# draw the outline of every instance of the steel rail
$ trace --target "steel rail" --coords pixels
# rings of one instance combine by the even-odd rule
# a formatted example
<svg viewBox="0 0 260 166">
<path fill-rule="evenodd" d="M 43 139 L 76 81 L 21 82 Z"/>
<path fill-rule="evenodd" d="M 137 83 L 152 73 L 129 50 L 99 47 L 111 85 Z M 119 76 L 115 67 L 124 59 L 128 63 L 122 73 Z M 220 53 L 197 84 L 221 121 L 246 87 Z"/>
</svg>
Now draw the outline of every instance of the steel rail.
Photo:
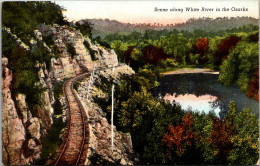
<svg viewBox="0 0 260 166">
<path fill-rule="evenodd" d="M 71 108 L 68 97 L 69 97 L 69 95 L 66 88 L 67 88 L 67 84 L 71 83 L 70 84 L 70 87 L 69 87 L 71 91 L 73 96 L 77 102 L 79 110 L 80 110 L 82 122 L 83 128 L 83 134 L 82 132 L 83 138 L 81 142 L 80 150 L 75 163 L 74 165 L 78 165 L 82 156 L 86 139 L 86 129 L 88 129 L 88 134 L 89 132 L 89 124 L 84 121 L 88 119 L 85 113 L 86 113 L 82 104 L 76 93 L 73 88 L 74 83 L 80 79 L 85 77 L 89 75 L 92 71 L 91 69 L 89 72 L 80 74 L 68 80 L 66 80 L 63 86 L 63 92 L 65 95 L 65 100 L 68 107 L 68 117 L 67 121 L 70 123 L 66 126 L 68 126 L 66 135 L 67 134 L 65 143 L 59 155 L 54 164 L 55 165 L 57 165 L 61 160 L 62 156 L 66 153 L 66 149 L 68 146 L 70 140 L 69 139 L 71 134 L 71 130 L 72 124 L 71 117 L 72 113 Z M 112 67 L 105 66 L 101 66 L 95 71 L 100 71 L 114 68 Z M 122 66 L 122 64 L 120 64 L 116 67 L 121 66 Z"/>
</svg>

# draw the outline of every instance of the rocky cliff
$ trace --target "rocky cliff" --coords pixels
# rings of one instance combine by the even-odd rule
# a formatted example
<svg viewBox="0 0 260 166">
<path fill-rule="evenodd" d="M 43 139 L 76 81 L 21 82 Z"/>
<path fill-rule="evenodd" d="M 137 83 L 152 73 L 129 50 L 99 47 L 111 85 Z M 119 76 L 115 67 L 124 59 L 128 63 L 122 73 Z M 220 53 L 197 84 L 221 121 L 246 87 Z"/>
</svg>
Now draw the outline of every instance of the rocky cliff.
<svg viewBox="0 0 260 166">
<path fill-rule="evenodd" d="M 35 37 L 31 39 L 29 47 L 26 45 L 6 28 L 2 29 L 9 33 L 19 46 L 24 48 L 29 51 L 35 50 L 38 42 L 43 42 L 45 48 L 52 56 L 50 66 L 47 68 L 45 63 L 38 63 L 34 65 L 38 72 L 39 81 L 37 85 L 43 87 L 40 98 L 43 104 L 33 109 L 29 109 L 25 94 L 18 93 L 14 94 L 11 89 L 12 85 L 12 72 L 7 68 L 8 62 L 8 58 L 2 58 L 2 132 L 3 130 L 2 139 L 3 143 L 2 150 L 3 164 L 18 165 L 26 165 L 31 164 L 40 158 L 41 150 L 41 139 L 47 134 L 53 123 L 54 114 L 53 105 L 55 101 L 53 90 L 57 82 L 62 82 L 64 79 L 72 77 L 84 71 L 92 70 L 95 66 L 107 66 L 118 65 L 117 57 L 113 50 L 106 49 L 97 44 L 92 43 L 88 38 L 84 38 L 79 31 L 69 27 L 54 25 L 55 26 L 40 25 L 34 32 Z M 101 113 L 98 117 L 100 118 L 100 127 L 93 126 L 92 132 L 96 136 L 91 139 L 93 143 L 92 149 L 99 152 L 91 153 L 103 156 L 109 156 L 108 145 L 106 141 L 109 134 L 103 136 L 101 133 L 109 131 L 108 122 Z M 132 151 L 131 144 L 131 139 L 130 135 L 127 136 L 116 133 L 114 138 L 118 139 L 116 147 L 120 146 L 117 151 L 116 160 L 122 159 L 121 164 L 131 164 L 130 158 L 121 156 L 127 156 L 127 151 Z M 125 72 L 129 74 L 133 72 L 129 67 L 121 67 L 121 76 Z M 66 107 L 61 95 L 61 102 L 63 105 L 64 118 L 66 115 Z M 94 52 L 95 64 L 91 59 L 90 51 Z M 70 46 L 74 51 L 75 55 L 72 55 L 68 48 Z M 97 144 L 96 138 L 102 140 Z M 103 111 L 97 108 L 98 112 Z M 100 148 L 104 146 L 106 148 Z"/>
<path fill-rule="evenodd" d="M 10 165 L 25 165 L 31 163 L 40 156 L 40 152 L 41 148 L 40 139 L 41 135 L 40 128 L 40 121 L 37 117 L 32 117 L 31 112 L 27 109 L 27 105 L 25 101 L 25 96 L 19 93 L 16 97 L 16 104 L 12 98 L 10 89 L 12 78 L 12 73 L 6 66 L 8 62 L 7 58 L 2 58 L 2 142 L 2 158 L 3 164 Z"/>
<path fill-rule="evenodd" d="M 128 133 L 124 133 L 118 132 L 114 125 L 114 148 L 112 152 L 111 137 L 111 125 L 106 118 L 105 114 L 101 108 L 96 105 L 93 101 L 93 97 L 101 98 L 104 99 L 104 98 L 108 99 L 108 95 L 98 88 L 96 87 L 102 85 L 102 81 L 111 82 L 118 82 L 124 76 L 130 76 L 134 74 L 134 72 L 128 65 L 116 66 L 114 72 L 110 69 L 99 71 L 94 74 L 93 80 L 94 84 L 89 89 L 89 82 L 90 78 L 87 78 L 80 82 L 80 85 L 78 89 L 78 93 L 85 108 L 87 114 L 89 118 L 90 130 L 90 141 L 88 154 L 88 158 L 85 164 L 87 165 L 104 164 L 110 164 L 133 165 L 136 160 L 137 160 L 132 147 L 131 135 Z M 90 98 L 87 100 L 88 92 L 88 88 L 89 90 Z"/>
</svg>

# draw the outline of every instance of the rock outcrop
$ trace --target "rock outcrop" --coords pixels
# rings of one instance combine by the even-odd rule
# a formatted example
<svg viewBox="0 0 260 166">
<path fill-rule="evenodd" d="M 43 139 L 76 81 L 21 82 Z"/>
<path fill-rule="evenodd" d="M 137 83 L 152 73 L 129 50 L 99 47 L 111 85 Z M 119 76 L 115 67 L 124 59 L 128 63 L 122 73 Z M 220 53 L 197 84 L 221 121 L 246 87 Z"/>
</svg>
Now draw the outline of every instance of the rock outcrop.
<svg viewBox="0 0 260 166">
<path fill-rule="evenodd" d="M 41 64 L 39 63 L 35 64 L 35 67 L 38 71 L 39 82 L 36 84 L 44 89 L 41 93 L 40 98 L 43 106 L 37 106 L 34 110 L 30 110 L 26 101 L 26 96 L 23 94 L 10 94 L 12 93 L 10 89 L 12 82 L 12 72 L 7 68 L 8 60 L 7 58 L 2 58 L 3 73 L 2 74 L 2 101 L 3 107 L 2 111 L 3 123 L 3 134 L 2 139 L 4 144 L 3 149 L 3 164 L 19 165 L 20 164 L 27 165 L 32 163 L 40 157 L 41 147 L 41 140 L 43 136 L 45 136 L 53 123 L 53 115 L 54 111 L 52 105 L 55 101 L 53 92 L 54 84 L 66 78 L 72 77 L 78 74 L 84 70 L 90 70 L 94 65 L 91 61 L 91 59 L 83 43 L 85 39 L 83 37 L 80 32 L 68 27 L 41 25 L 35 32 L 36 38 L 30 40 L 30 47 L 25 44 L 7 28 L 3 28 L 14 40 L 19 46 L 30 52 L 36 48 L 37 50 L 37 42 L 42 42 L 47 51 L 53 55 L 49 69 L 48 70 L 45 63 Z M 55 47 L 59 50 L 59 55 L 56 54 L 55 50 L 47 45 L 44 41 L 44 37 L 49 35 L 53 38 Z M 71 44 L 75 49 L 76 55 L 75 57 L 71 57 L 67 50 L 67 43 Z"/>
<path fill-rule="evenodd" d="M 12 98 L 10 89 L 12 78 L 12 72 L 6 67 L 8 63 L 7 58 L 2 58 L 2 104 L 3 102 L 2 109 L 2 160 L 3 164 L 8 165 L 25 165 L 31 163 L 36 159 L 39 158 L 41 147 L 39 143 L 39 123 L 37 127 L 35 125 L 38 119 L 34 119 L 35 123 L 31 128 L 31 135 L 25 130 L 27 129 L 25 125 L 31 117 L 30 113 L 27 112 L 27 106 L 25 102 L 25 98 L 22 94 L 17 96 L 17 101 L 18 109 L 21 109 L 21 117 L 20 117 L 16 108 L 15 103 Z"/>
<path fill-rule="evenodd" d="M 87 114 L 89 118 L 90 132 L 90 140 L 88 154 L 88 158 L 85 164 L 88 165 L 93 164 L 97 164 L 98 161 L 100 165 L 105 163 L 110 164 L 133 165 L 135 160 L 134 153 L 132 146 L 131 135 L 128 133 L 122 133 L 117 131 L 114 125 L 114 149 L 112 152 L 111 137 L 111 126 L 106 117 L 104 112 L 96 105 L 92 101 L 92 97 L 107 98 L 107 95 L 99 89 L 97 87 L 93 86 L 90 91 L 90 98 L 88 101 L 87 96 L 88 86 L 89 82 L 89 78 L 85 78 L 80 84 L 78 89 L 78 93 L 85 108 Z M 105 79 L 110 82 L 114 80 L 115 82 L 120 80 L 123 76 L 130 75 L 134 74 L 134 72 L 129 66 L 124 65 L 116 67 L 114 72 L 110 69 L 104 70 L 96 73 L 94 78 L 95 85 L 101 84 L 101 80 Z M 104 163 L 100 162 L 103 161 Z"/>
<path fill-rule="evenodd" d="M 42 25 L 40 26 L 39 26 L 37 31 L 35 31 L 35 36 L 40 40 L 45 38 L 43 37 L 49 37 L 49 40 L 53 40 L 54 44 L 54 47 L 58 50 L 59 58 L 52 58 L 51 61 L 51 77 L 56 80 L 58 81 L 62 80 L 66 78 L 72 77 L 80 73 L 82 68 L 89 69 L 93 67 L 90 56 L 89 56 L 83 43 L 84 39 L 80 32 L 74 29 L 69 27 L 53 26 Z M 75 47 L 75 54 L 76 52 L 75 58 L 71 56 L 69 52 L 68 53 L 67 45 L 70 44 L 74 49 Z M 51 52 L 54 54 L 54 51 Z"/>
<path fill-rule="evenodd" d="M 47 134 L 53 123 L 53 116 L 54 112 L 53 105 L 55 101 L 53 90 L 56 83 L 85 71 L 91 70 L 96 66 L 110 67 L 118 65 L 117 56 L 114 51 L 103 47 L 98 44 L 93 44 L 89 38 L 84 38 L 80 32 L 70 27 L 54 25 L 55 26 L 40 25 L 34 32 L 36 38 L 30 40 L 30 47 L 25 44 L 13 34 L 12 34 L 8 28 L 3 28 L 16 42 L 19 46 L 30 52 L 37 47 L 37 42 L 42 42 L 45 48 L 52 56 L 50 65 L 47 68 L 45 63 L 39 63 L 35 64 L 38 74 L 39 82 L 36 84 L 44 89 L 41 93 L 40 98 L 43 104 L 34 108 L 34 110 L 30 110 L 29 105 L 26 100 L 26 95 L 18 93 L 13 95 L 11 90 L 12 82 L 12 72 L 7 68 L 8 58 L 2 58 L 2 134 L 2 139 L 3 143 L 2 150 L 3 164 L 14 165 L 28 165 L 33 163 L 40 158 L 41 150 L 41 139 Z M 92 130 L 91 156 L 100 155 L 112 163 L 125 164 L 134 164 L 129 156 L 133 151 L 131 145 L 131 136 L 124 134 L 115 131 L 115 150 L 112 155 L 109 150 L 109 145 L 110 126 L 101 110 L 97 107 L 93 107 L 94 109 L 89 113 L 99 119 L 97 123 L 93 121 Z M 99 73 L 101 77 L 97 76 L 95 78 L 97 84 L 102 84 L 102 79 L 111 80 L 118 80 L 124 75 L 130 75 L 134 73 L 130 67 L 124 66 L 115 68 L 117 74 L 113 74 L 111 69 Z M 60 97 L 63 113 L 62 117 L 65 123 L 67 112 L 67 108 L 65 104 L 65 97 Z M 67 45 L 70 45 L 74 50 L 76 55 L 71 55 Z M 91 61 L 90 51 L 94 51 L 95 62 Z M 93 87 L 92 92 L 93 96 L 98 94 L 97 92 L 103 93 Z M 47 44 L 46 38 L 53 41 L 53 45 Z M 86 94 L 82 93 L 83 101 Z"/>
</svg>

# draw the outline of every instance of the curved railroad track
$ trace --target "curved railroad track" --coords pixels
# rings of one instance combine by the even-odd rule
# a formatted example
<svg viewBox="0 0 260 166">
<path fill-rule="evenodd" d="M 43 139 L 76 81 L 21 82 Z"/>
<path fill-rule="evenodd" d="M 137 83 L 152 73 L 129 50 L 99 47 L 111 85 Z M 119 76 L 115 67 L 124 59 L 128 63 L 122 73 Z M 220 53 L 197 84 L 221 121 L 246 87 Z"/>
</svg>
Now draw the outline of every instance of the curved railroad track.
<svg viewBox="0 0 260 166">
<path fill-rule="evenodd" d="M 66 130 L 64 134 L 65 140 L 58 150 L 57 153 L 57 158 L 50 165 L 83 165 L 87 157 L 87 153 L 89 144 L 89 125 L 87 121 L 88 119 L 86 112 L 80 100 L 73 87 L 73 84 L 78 80 L 82 78 L 86 77 L 90 75 L 91 71 L 78 75 L 66 81 L 63 86 L 63 92 L 65 96 L 68 108 L 68 112 L 67 125 Z M 105 69 L 110 69 L 113 67 L 100 67 L 96 71 L 107 70 Z M 122 66 L 120 64 L 115 67 Z"/>
<path fill-rule="evenodd" d="M 56 165 L 84 165 L 84 163 L 87 157 L 87 151 L 89 143 L 89 126 L 87 122 L 87 116 L 83 106 L 82 105 L 74 89 L 73 88 L 73 84 L 78 80 L 91 74 L 87 73 L 84 73 L 79 75 L 78 75 L 66 81 L 63 86 L 63 91 L 65 95 L 66 101 L 68 108 L 68 114 L 67 125 L 65 133 L 65 140 L 59 149 L 57 153 L 58 158 L 57 156 L 56 160 L 51 164 Z"/>
</svg>

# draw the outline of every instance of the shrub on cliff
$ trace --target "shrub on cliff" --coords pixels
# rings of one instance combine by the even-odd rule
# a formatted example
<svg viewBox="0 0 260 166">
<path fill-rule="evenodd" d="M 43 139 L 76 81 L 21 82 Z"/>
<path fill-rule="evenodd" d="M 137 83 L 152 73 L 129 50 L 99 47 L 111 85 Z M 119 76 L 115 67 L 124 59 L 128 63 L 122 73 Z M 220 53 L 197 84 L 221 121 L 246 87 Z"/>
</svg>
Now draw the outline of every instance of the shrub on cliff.
<svg viewBox="0 0 260 166">
<path fill-rule="evenodd" d="M 46 1 L 46 2 L 42 1 L 42 2 L 38 1 L 24 2 L 7 2 L 7 1 L 2 3 L 2 25 L 6 27 L 10 28 L 12 33 L 17 35 L 20 38 L 26 43 L 29 43 L 30 38 L 33 36 L 33 32 L 37 26 L 41 23 L 43 23 L 49 25 L 57 24 L 62 25 L 68 25 L 68 23 L 62 13 L 64 9 L 58 5 L 54 3 Z"/>
<path fill-rule="evenodd" d="M 40 42 L 33 48 L 31 52 L 20 46 L 16 42 L 6 31 L 2 31 L 3 37 L 3 56 L 8 58 L 8 67 L 12 72 L 13 76 L 12 87 L 12 91 L 14 96 L 20 93 L 25 94 L 27 102 L 31 108 L 37 106 L 42 105 L 40 97 L 40 93 L 44 90 L 40 87 L 36 85 L 39 81 L 38 74 L 38 69 L 34 66 L 38 63 L 45 63 L 48 68 L 50 64 L 50 56 Z"/>
<path fill-rule="evenodd" d="M 92 39 L 92 34 L 93 24 L 91 22 L 87 21 L 83 21 L 82 23 L 76 22 L 75 27 L 77 29 L 81 31 L 79 32 L 81 32 L 83 36 L 88 37 L 91 39 Z"/>
</svg>

